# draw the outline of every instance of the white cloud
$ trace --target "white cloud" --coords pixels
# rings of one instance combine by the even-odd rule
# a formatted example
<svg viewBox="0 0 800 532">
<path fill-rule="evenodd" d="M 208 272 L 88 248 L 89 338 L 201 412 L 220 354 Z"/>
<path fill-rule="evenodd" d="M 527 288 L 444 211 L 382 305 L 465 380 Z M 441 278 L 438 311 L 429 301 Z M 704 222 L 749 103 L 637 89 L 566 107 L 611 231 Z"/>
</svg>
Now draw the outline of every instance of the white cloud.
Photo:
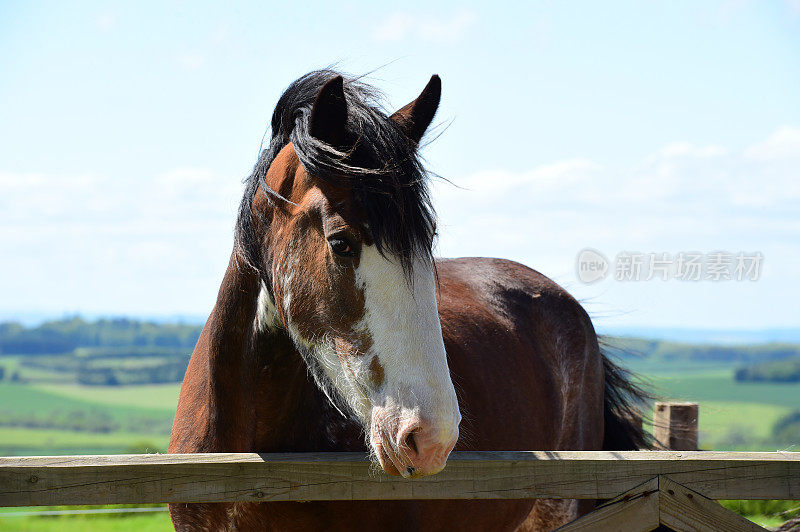
<svg viewBox="0 0 800 532">
<path fill-rule="evenodd" d="M 745 151 L 745 155 L 749 158 L 760 161 L 775 161 L 789 159 L 800 159 L 800 127 L 784 126 L 762 141 L 756 143 L 750 147 Z"/>
<path fill-rule="evenodd" d="M 70 175 L 52 175 L 36 173 L 16 173 L 0 172 L 0 221 L 10 224 L 23 224 L 27 227 L 49 227 L 55 230 L 82 224 L 112 224 L 116 227 L 138 227 L 155 219 L 164 220 L 179 217 L 183 223 L 205 224 L 208 220 L 229 216 L 241 195 L 241 184 L 237 180 L 219 176 L 208 170 L 199 168 L 178 168 L 150 177 L 138 178 L 134 181 L 111 177 L 86 174 Z"/>
<path fill-rule="evenodd" d="M 448 176 L 459 189 L 443 181 L 434 184 L 433 195 L 439 217 L 439 254 L 443 256 L 492 256 L 513 259 L 536 268 L 568 288 L 577 297 L 587 300 L 588 310 L 603 323 L 701 327 L 764 327 L 787 324 L 793 320 L 779 301 L 800 297 L 797 284 L 800 232 L 800 161 L 790 156 L 800 152 L 800 139 L 795 128 L 786 127 L 742 150 L 729 150 L 719 146 L 699 146 L 685 142 L 669 144 L 638 163 L 610 168 L 586 159 L 563 160 L 518 173 L 501 169 L 484 171 L 463 177 Z M 660 252 L 701 251 L 762 252 L 765 257 L 764 278 L 757 283 L 623 283 L 607 280 L 591 287 L 578 282 L 574 268 L 577 253 L 587 247 L 598 249 L 612 259 L 621 251 Z"/>
<path fill-rule="evenodd" d="M 612 169 L 584 159 L 562 161 L 519 173 L 500 170 L 480 172 L 463 178 L 449 178 L 463 190 L 442 182 L 435 184 L 434 195 L 441 221 L 440 251 L 447 256 L 482 254 L 511 257 L 533 264 L 545 262 L 551 271 L 563 271 L 576 251 L 588 246 L 615 252 L 624 249 L 638 249 L 656 252 L 718 247 L 757 248 L 767 239 L 779 234 L 788 241 L 800 241 L 800 164 L 774 166 L 771 159 L 755 158 L 753 154 L 781 156 L 800 150 L 800 137 L 793 128 L 782 128 L 766 139 L 740 152 L 731 152 L 719 147 L 705 147 L 684 143 L 668 145 L 637 165 Z"/>
<path fill-rule="evenodd" d="M 502 170 L 494 170 L 475 173 L 458 182 L 458 186 L 485 194 L 495 195 L 504 193 L 522 186 L 532 185 L 540 189 L 550 189 L 562 187 L 568 182 L 585 181 L 587 175 L 600 169 L 600 165 L 585 159 L 574 159 L 543 165 L 529 171 L 516 173 Z"/>
<path fill-rule="evenodd" d="M 204 169 L 180 168 L 152 176 L 140 176 L 135 179 L 121 179 L 115 176 L 0 173 L 0 248 L 4 251 L 0 265 L 0 311 L 77 309 L 90 312 L 120 311 L 146 313 L 201 312 L 210 307 L 232 246 L 234 221 L 243 186 L 236 180 Z"/>
<path fill-rule="evenodd" d="M 477 21 L 475 13 L 467 11 L 462 11 L 443 18 L 438 18 L 434 16 L 397 12 L 392 15 L 375 29 L 372 34 L 373 40 L 380 42 L 398 41 L 411 38 L 431 42 L 447 43 L 451 44 L 460 41 Z"/>
<path fill-rule="evenodd" d="M 92 190 L 97 186 L 99 179 L 91 174 L 55 176 L 36 173 L 26 173 L 20 174 L 0 172 L 0 220 L 6 224 L 20 223 L 29 224 L 40 224 L 45 219 L 53 223 L 60 223 L 66 220 L 81 218 L 88 213 L 100 213 L 103 209 L 101 204 L 93 200 Z M 78 212 L 75 211 L 78 204 L 80 207 Z"/>
</svg>

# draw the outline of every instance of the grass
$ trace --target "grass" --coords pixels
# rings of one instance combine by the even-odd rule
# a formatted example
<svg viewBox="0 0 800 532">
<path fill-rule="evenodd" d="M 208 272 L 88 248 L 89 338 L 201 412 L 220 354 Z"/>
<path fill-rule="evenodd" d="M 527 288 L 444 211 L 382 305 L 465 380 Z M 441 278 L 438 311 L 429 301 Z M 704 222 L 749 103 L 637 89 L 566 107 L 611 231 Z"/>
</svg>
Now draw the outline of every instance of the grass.
<svg viewBox="0 0 800 532">
<path fill-rule="evenodd" d="M 141 402 L 146 405 L 136 404 L 130 404 L 131 393 L 127 392 L 123 397 L 123 401 L 128 400 L 129 404 L 122 404 L 110 405 L 102 397 L 94 401 L 92 397 L 93 391 L 86 390 L 87 394 L 82 396 L 65 390 L 71 390 L 70 385 L 41 385 L 37 386 L 13 383 L 0 383 L 0 410 L 12 407 L 15 411 L 34 414 L 49 412 L 55 410 L 80 410 L 93 409 L 107 412 L 115 419 L 123 419 L 132 415 L 144 416 L 151 415 L 158 417 L 171 414 L 174 410 L 177 402 L 166 407 L 156 408 L 149 406 L 150 399 L 143 397 L 147 394 L 142 393 Z"/>
<path fill-rule="evenodd" d="M 84 386 L 76 384 L 53 384 L 33 385 L 37 389 L 47 393 L 56 394 L 60 396 L 107 405 L 118 405 L 138 408 L 157 409 L 173 413 L 176 407 L 181 383 L 173 384 L 137 385 L 127 386 Z"/>
<path fill-rule="evenodd" d="M 48 382 L 70 382 L 74 380 L 74 377 L 68 373 L 60 372 L 39 368 L 33 368 L 21 365 L 22 356 L 16 355 L 0 355 L 0 367 L 3 367 L 5 371 L 5 379 L 10 379 L 13 373 L 17 373 L 24 380 L 32 380 Z"/>
<path fill-rule="evenodd" d="M 154 451 L 167 449 L 169 434 L 148 434 L 121 432 L 103 433 L 93 433 L 78 431 L 21 428 L 15 427 L 0 427 L 0 455 L 10 456 L 17 455 L 55 455 L 78 454 L 120 454 L 139 442 L 149 442 Z"/>
<path fill-rule="evenodd" d="M 772 428 L 777 420 L 792 411 L 791 407 L 760 403 L 751 403 L 732 401 L 700 401 L 699 420 L 699 430 L 701 447 L 706 449 L 725 450 L 777 451 L 779 446 L 770 443 Z"/>
<path fill-rule="evenodd" d="M 800 385 L 755 383 L 738 383 L 733 380 L 731 367 L 710 363 L 665 363 L 634 359 L 624 361 L 633 370 L 648 376 L 660 397 L 679 400 L 694 400 L 700 403 L 701 447 L 731 450 L 777 450 L 768 440 L 775 421 L 800 403 Z M 63 412 L 92 411 L 106 414 L 116 421 L 134 418 L 157 421 L 162 430 L 172 419 L 181 384 L 126 386 L 85 386 L 74 384 L 22 384 L 0 383 L 0 411 L 9 409 L 22 414 L 41 415 L 58 410 Z M 150 441 L 159 448 L 163 448 L 167 433 L 145 435 L 124 430 L 110 434 L 0 427 L 0 450 L 6 454 L 23 452 L 53 454 L 65 454 L 85 448 L 95 452 L 120 452 L 136 441 Z M 13 368 L 14 357 L 4 357 Z"/>
<path fill-rule="evenodd" d="M 160 532 L 173 530 L 170 518 L 167 512 L 158 512 L 139 514 L 104 514 L 60 516 L 28 516 L 24 517 L 10 516 L 5 516 L 0 511 L 0 530 L 7 532 L 75 532 L 96 531 L 119 532 Z M 21 511 L 18 509 L 4 509 L 8 511 Z"/>
<path fill-rule="evenodd" d="M 786 407 L 797 407 L 800 403 L 800 384 L 785 384 L 761 382 L 738 382 L 733 378 L 735 366 L 728 364 L 710 363 L 649 361 L 635 358 L 623 360 L 623 365 L 643 377 L 652 384 L 657 395 L 674 400 L 690 400 L 699 402 L 714 401 L 769 404 Z"/>
<path fill-rule="evenodd" d="M 55 410 L 82 410 L 93 409 L 107 412 L 115 419 L 122 419 L 132 416 L 172 417 L 177 404 L 177 388 L 173 384 L 165 388 L 155 385 L 151 386 L 121 387 L 98 387 L 61 384 L 48 384 L 32 385 L 13 383 L 0 383 L 0 410 L 10 405 L 15 411 L 34 414 L 49 412 Z"/>
<path fill-rule="evenodd" d="M 671 399 L 683 399 L 701 402 L 708 401 L 734 401 L 742 403 L 757 403 L 796 408 L 800 403 L 800 384 L 791 384 L 736 382 L 733 378 L 733 369 L 716 369 L 682 374 L 665 374 L 655 375 L 650 378 L 658 391 L 666 391 Z"/>
<path fill-rule="evenodd" d="M 723 506 L 740 514 L 763 527 L 776 527 L 790 519 L 800 514 L 800 500 L 723 500 L 718 502 L 720 502 Z"/>
<path fill-rule="evenodd" d="M 31 384 L 53 383 L 58 384 L 74 384 L 79 382 L 80 367 L 88 371 L 107 370 L 114 370 L 115 374 L 124 376 L 142 370 L 158 370 L 163 366 L 178 363 L 187 355 L 183 349 L 130 347 L 119 349 L 78 349 L 73 353 L 47 354 L 32 356 L 0 354 L 0 368 L 5 369 L 6 380 L 10 380 L 12 375 L 16 375 L 19 381 Z M 101 354 L 107 352 L 107 356 Z"/>
<path fill-rule="evenodd" d="M 81 413 L 106 416 L 118 423 L 117 430 L 109 432 L 94 432 L 22 426 L 0 426 L 0 455 L 111 454 L 124 452 L 133 445 L 143 441 L 148 443 L 144 446 L 164 450 L 167 445 L 177 397 L 178 385 L 121 387 L 92 387 L 73 385 L 35 385 L 0 383 L 0 412 L 11 411 L 17 416 L 13 419 L 44 418 L 55 413 L 74 417 Z"/>
<path fill-rule="evenodd" d="M 726 363 L 722 364 L 718 362 L 697 361 L 689 362 L 674 362 L 659 360 L 652 360 L 635 357 L 627 357 L 617 361 L 625 368 L 637 374 L 648 377 L 655 376 L 662 376 L 681 375 L 686 374 L 687 371 L 692 373 L 705 372 L 709 372 L 730 369 L 732 364 Z"/>
<path fill-rule="evenodd" d="M 623 364 L 644 378 L 651 386 L 656 396 L 665 400 L 684 400 L 697 402 L 700 406 L 699 427 L 701 449 L 728 450 L 774 451 L 782 447 L 770 441 L 773 426 L 778 419 L 800 406 L 800 384 L 756 383 L 736 382 L 733 377 L 734 368 L 729 364 L 710 363 L 653 361 L 638 359 L 626 359 Z"/>
<path fill-rule="evenodd" d="M 0 367 L 3 367 L 8 377 L 5 378 L 10 378 L 11 374 L 15 372 L 20 370 L 21 356 L 0 355 Z"/>
</svg>

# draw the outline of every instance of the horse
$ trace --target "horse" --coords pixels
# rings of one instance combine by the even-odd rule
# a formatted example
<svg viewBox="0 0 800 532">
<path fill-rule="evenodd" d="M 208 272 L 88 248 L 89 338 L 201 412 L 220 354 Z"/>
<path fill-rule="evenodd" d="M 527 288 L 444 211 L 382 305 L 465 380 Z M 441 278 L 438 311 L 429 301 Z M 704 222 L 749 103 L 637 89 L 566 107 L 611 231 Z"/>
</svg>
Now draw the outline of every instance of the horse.
<svg viewBox="0 0 800 532">
<path fill-rule="evenodd" d="M 545 276 L 521 264 L 494 258 L 434 259 L 436 220 L 419 146 L 439 106 L 442 80 L 434 74 L 418 98 L 390 115 L 383 109 L 378 91 L 360 80 L 322 69 L 295 80 L 281 96 L 272 115 L 270 140 L 249 176 L 237 218 L 233 249 L 215 304 L 190 359 L 181 390 L 169 448 L 169 453 L 367 451 L 385 473 L 411 479 L 440 472 L 452 450 L 627 450 L 644 446 L 645 436 L 632 418 L 642 397 L 631 377 L 602 351 L 589 316 L 573 297 Z M 594 501 L 530 500 L 349 501 L 170 504 L 175 530 L 546 530 L 561 525 L 592 509 Z"/>
</svg>

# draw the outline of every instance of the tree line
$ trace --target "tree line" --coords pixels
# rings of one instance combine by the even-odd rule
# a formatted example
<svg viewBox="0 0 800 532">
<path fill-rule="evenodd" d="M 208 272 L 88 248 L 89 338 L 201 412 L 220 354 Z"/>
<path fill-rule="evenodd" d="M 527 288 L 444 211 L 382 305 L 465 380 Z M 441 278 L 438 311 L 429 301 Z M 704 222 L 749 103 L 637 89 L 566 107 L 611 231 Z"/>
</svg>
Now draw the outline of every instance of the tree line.
<svg viewBox="0 0 800 532">
<path fill-rule="evenodd" d="M 78 316 L 66 319 L 46 322 L 34 327 L 26 327 L 16 322 L 8 322 L 0 323 L 0 354 L 33 355 L 68 353 L 72 352 L 78 348 L 153 347 L 193 349 L 203 327 L 197 325 L 157 323 L 124 318 L 101 319 L 94 321 L 88 321 Z"/>
</svg>

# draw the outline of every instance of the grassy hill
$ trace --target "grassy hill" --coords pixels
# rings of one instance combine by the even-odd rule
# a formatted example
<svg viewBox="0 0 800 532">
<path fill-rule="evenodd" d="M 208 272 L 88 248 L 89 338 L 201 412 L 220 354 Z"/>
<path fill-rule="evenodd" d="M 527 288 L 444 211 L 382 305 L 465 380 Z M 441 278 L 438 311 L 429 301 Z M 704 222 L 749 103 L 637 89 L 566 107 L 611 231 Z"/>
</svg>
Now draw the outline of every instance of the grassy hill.
<svg viewBox="0 0 800 532">
<path fill-rule="evenodd" d="M 176 384 L 121 387 L 93 387 L 70 384 L 50 384 L 0 383 L 0 455 L 105 454 L 124 452 L 133 447 L 149 447 L 154 451 L 166 449 L 180 386 Z"/>
<path fill-rule="evenodd" d="M 128 452 L 162 452 L 166 449 L 179 393 L 182 368 L 175 373 L 175 362 L 184 364 L 199 327 L 146 325 L 128 320 L 89 322 L 69 320 L 29 329 L 0 323 L 0 369 L 0 455 L 108 454 Z M 631 338 L 606 339 L 622 364 L 638 374 L 659 398 L 696 401 L 700 404 L 700 448 L 727 450 L 762 450 L 795 449 L 800 441 L 800 383 L 736 380 L 736 370 L 749 365 L 769 368 L 800 355 L 800 346 L 792 344 L 768 344 L 749 346 L 720 346 L 687 344 Z M 53 518 L 4 516 L 15 509 L 0 509 L 0 530 L 169 530 L 169 518 L 164 512 L 145 515 L 61 517 Z M 79 377 L 87 368 L 113 372 L 115 385 L 90 384 Z M 768 512 L 762 504 L 731 502 L 743 514 Z M 42 347 L 55 345 L 55 337 L 67 351 L 46 353 Z M 172 367 L 167 380 L 151 368 Z M 13 345 L 26 345 L 27 352 L 7 351 Z M 147 384 L 124 385 L 142 378 Z M 781 519 L 776 517 L 761 522 L 775 524 Z"/>
<path fill-rule="evenodd" d="M 666 363 L 658 360 L 632 359 L 625 361 L 626 366 L 640 375 L 657 396 L 666 400 L 694 401 L 700 404 L 699 423 L 701 448 L 712 450 L 753 450 L 774 451 L 786 447 L 786 442 L 773 438 L 773 429 L 778 421 L 800 407 L 800 385 L 737 381 L 734 377 L 737 366 L 730 364 L 710 364 L 703 362 Z"/>
<path fill-rule="evenodd" d="M 685 362 L 717 364 L 744 363 L 755 363 L 800 357 L 800 344 L 776 343 L 770 343 L 750 345 L 732 345 L 694 344 L 629 337 L 605 337 L 604 340 L 610 350 L 624 359 L 634 358 L 645 359 L 651 362 L 663 362 L 667 364 Z"/>
<path fill-rule="evenodd" d="M 0 323 L 0 369 L 0 454 L 61 454 L 79 452 L 121 452 L 133 446 L 157 449 L 165 448 L 188 355 L 201 328 L 187 325 L 147 323 L 124 319 L 90 321 L 72 318 L 28 328 L 12 323 Z M 744 365 L 758 369 L 786 365 L 800 356 L 800 344 L 767 344 L 747 346 L 702 345 L 620 337 L 605 339 L 609 350 L 621 359 L 621 363 L 640 375 L 660 398 L 700 402 L 700 443 L 705 448 L 732 449 L 773 449 L 786 444 L 771 438 L 776 423 L 800 406 L 800 385 L 762 381 L 752 382 L 734 378 Z M 56 345 L 69 351 L 44 352 Z"/>
<path fill-rule="evenodd" d="M 742 367 L 736 370 L 735 377 L 737 381 L 765 382 L 786 383 L 800 383 L 800 356 L 794 356 L 789 358 L 759 362 Z"/>
</svg>

